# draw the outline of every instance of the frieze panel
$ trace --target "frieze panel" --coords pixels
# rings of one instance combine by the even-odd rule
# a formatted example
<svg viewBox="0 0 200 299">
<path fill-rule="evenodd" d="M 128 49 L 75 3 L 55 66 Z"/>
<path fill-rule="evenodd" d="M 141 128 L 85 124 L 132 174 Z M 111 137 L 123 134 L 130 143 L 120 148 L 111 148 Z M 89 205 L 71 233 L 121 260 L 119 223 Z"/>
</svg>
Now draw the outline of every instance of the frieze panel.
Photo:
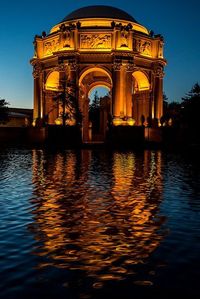
<svg viewBox="0 0 200 299">
<path fill-rule="evenodd" d="M 58 38 L 51 40 L 46 40 L 48 41 L 44 42 L 44 56 L 52 55 L 53 53 L 54 52 L 59 50 L 60 48 L 60 42 L 59 38 Z"/>
<path fill-rule="evenodd" d="M 80 48 L 83 49 L 111 49 L 111 34 L 81 34 L 80 37 Z"/>
<path fill-rule="evenodd" d="M 123 29 L 120 33 L 120 47 L 127 47 L 128 49 L 128 41 L 129 35 L 129 31 Z"/>
<path fill-rule="evenodd" d="M 134 45 L 133 43 L 134 49 L 135 50 L 140 54 L 146 56 L 150 56 L 151 58 L 152 54 L 152 45 L 150 41 L 144 40 L 139 39 L 137 40 L 134 39 Z"/>
</svg>

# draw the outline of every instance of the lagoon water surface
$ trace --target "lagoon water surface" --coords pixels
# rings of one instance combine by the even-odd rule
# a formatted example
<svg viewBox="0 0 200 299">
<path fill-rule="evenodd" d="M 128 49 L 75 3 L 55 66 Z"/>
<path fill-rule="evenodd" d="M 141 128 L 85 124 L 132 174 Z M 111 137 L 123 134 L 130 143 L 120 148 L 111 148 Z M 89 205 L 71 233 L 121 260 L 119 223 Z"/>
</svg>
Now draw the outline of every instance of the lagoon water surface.
<svg viewBox="0 0 200 299">
<path fill-rule="evenodd" d="M 149 150 L 138 152 L 126 151 L 128 152 L 96 150 L 72 150 L 52 151 L 36 149 L 11 149 L 0 149 L 0 298 L 6 299 L 43 298 L 121 298 L 168 298 L 174 294 L 177 298 L 200 298 L 200 168 L 194 155 L 181 155 Z"/>
</svg>

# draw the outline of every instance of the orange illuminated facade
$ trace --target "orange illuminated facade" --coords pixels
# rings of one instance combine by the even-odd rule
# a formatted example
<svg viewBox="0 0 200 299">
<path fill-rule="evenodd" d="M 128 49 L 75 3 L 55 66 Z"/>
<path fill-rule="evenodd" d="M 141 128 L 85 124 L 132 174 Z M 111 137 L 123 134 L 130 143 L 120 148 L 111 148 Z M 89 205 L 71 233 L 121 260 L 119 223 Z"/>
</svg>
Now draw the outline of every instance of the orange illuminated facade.
<svg viewBox="0 0 200 299">
<path fill-rule="evenodd" d="M 163 71 L 166 61 L 163 56 L 163 36 L 155 35 L 140 24 L 131 16 L 120 9 L 104 6 L 91 6 L 82 8 L 71 13 L 61 22 L 52 28 L 48 36 L 44 31 L 42 36 L 35 36 L 34 43 L 34 56 L 32 60 L 34 83 L 34 120 L 38 119 L 45 120 L 52 125 L 58 124 L 62 108 L 54 99 L 62 90 L 64 80 L 72 86 L 76 95 L 83 118 L 83 141 L 89 141 L 89 118 L 88 114 L 89 102 L 89 94 L 94 87 L 104 86 L 110 90 L 111 98 L 109 105 L 109 112 L 104 113 L 104 120 L 105 126 L 110 116 L 113 125 L 121 125 L 126 126 L 147 124 L 151 121 L 159 124 L 159 120 L 163 113 Z"/>
</svg>

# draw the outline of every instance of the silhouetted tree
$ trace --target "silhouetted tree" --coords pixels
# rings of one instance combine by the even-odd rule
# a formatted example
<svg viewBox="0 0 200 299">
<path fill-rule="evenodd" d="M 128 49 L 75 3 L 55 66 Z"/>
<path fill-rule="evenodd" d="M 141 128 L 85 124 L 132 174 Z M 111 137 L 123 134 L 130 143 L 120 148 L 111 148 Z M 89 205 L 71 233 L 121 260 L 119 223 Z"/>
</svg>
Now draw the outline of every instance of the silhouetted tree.
<svg viewBox="0 0 200 299">
<path fill-rule="evenodd" d="M 197 82 L 188 93 L 182 99 L 182 117 L 184 124 L 185 124 L 189 127 L 194 128 L 199 128 L 200 126 L 199 118 L 200 106 L 200 86 Z"/>
<path fill-rule="evenodd" d="M 82 122 L 82 114 L 80 110 L 78 100 L 76 96 L 76 91 L 74 85 L 72 84 L 64 78 L 63 82 L 62 83 L 62 90 L 58 95 L 54 97 L 54 101 L 55 101 L 60 103 L 62 107 L 62 111 L 60 115 L 62 119 L 62 123 L 64 127 L 65 126 L 67 120 L 76 122 L 75 125 L 77 126 L 81 126 Z"/>
<path fill-rule="evenodd" d="M 168 102 L 168 98 L 164 92 L 163 95 L 163 108 L 164 114 L 169 104 Z"/>
<path fill-rule="evenodd" d="M 169 102 L 168 98 L 164 92 L 163 97 L 163 115 L 160 120 L 161 125 L 165 125 L 168 126 L 171 121 L 173 126 L 178 126 L 180 125 L 181 117 L 181 103 L 175 101 L 171 102 Z"/>
<path fill-rule="evenodd" d="M 9 118 L 8 111 L 9 111 L 8 107 L 9 103 L 5 101 L 7 100 L 3 99 L 0 99 L 0 123 L 4 123 L 8 122 Z"/>
<path fill-rule="evenodd" d="M 93 131 L 97 133 L 99 131 L 100 125 L 100 98 L 97 91 L 95 91 L 94 98 L 92 102 L 90 103 L 89 108 L 89 118 L 92 123 L 93 129 Z"/>
</svg>

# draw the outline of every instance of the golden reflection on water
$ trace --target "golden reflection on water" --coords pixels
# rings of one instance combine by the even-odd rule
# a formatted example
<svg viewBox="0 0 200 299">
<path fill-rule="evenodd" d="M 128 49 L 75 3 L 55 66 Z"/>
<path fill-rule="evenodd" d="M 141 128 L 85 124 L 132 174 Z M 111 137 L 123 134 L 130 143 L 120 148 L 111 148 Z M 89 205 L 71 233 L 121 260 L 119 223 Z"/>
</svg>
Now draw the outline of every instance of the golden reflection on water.
<svg viewBox="0 0 200 299">
<path fill-rule="evenodd" d="M 49 155 L 39 150 L 33 150 L 33 173 L 34 195 L 32 202 L 35 206 L 34 215 L 35 223 L 32 229 L 36 238 L 42 245 L 36 250 L 35 254 L 45 257 L 46 261 L 40 264 L 39 268 L 51 265 L 72 270 L 76 269 L 86 271 L 87 275 L 94 277 L 101 281 L 106 280 L 122 279 L 129 274 L 133 274 L 132 265 L 143 263 L 159 245 L 163 235 L 159 232 L 163 219 L 159 215 L 159 206 L 162 194 L 162 182 L 161 165 L 162 159 L 161 152 L 145 151 L 141 154 L 115 152 L 111 154 L 93 152 L 89 150 L 83 150 L 79 152 L 70 151 Z"/>
</svg>

